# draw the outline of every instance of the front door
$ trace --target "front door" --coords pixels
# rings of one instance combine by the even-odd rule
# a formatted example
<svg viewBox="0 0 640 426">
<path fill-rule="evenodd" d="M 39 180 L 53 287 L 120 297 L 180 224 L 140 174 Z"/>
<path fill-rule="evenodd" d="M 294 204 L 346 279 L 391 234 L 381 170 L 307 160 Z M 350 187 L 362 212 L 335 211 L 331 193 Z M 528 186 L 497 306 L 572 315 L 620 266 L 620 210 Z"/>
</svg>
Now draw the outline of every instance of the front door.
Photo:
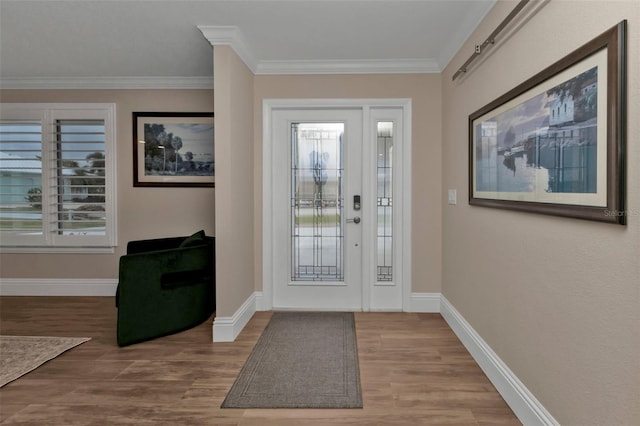
<svg viewBox="0 0 640 426">
<path fill-rule="evenodd" d="M 274 210 L 281 233 L 286 239 L 274 255 L 280 268 L 274 286 L 274 307 L 287 308 L 358 310 L 362 308 L 361 246 L 362 242 L 361 207 L 353 203 L 354 197 L 362 195 L 362 111 L 355 110 L 283 110 L 274 112 L 275 141 L 284 144 L 279 151 L 284 154 L 278 167 L 278 181 L 274 183 L 277 190 Z"/>
<path fill-rule="evenodd" d="M 393 269 L 399 255 L 398 238 L 394 239 L 395 230 L 401 229 L 401 216 L 397 215 L 400 206 L 394 208 L 393 195 L 402 179 L 394 179 L 394 144 L 401 133 L 401 113 L 358 107 L 339 108 L 279 108 L 272 111 L 270 126 L 272 150 L 269 162 L 264 165 L 270 168 L 270 203 L 271 228 L 267 234 L 271 239 L 265 247 L 271 250 L 272 309 L 283 309 L 359 311 L 364 310 L 402 310 L 402 285 Z"/>
</svg>

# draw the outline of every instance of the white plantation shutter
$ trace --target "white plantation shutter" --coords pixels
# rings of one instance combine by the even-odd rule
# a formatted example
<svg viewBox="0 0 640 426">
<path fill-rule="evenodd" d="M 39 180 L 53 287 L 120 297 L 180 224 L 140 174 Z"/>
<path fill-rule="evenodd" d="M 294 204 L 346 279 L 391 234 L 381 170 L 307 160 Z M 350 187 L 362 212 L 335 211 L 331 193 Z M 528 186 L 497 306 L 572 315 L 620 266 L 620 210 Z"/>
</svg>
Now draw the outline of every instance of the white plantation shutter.
<svg viewBox="0 0 640 426">
<path fill-rule="evenodd" d="M 38 118 L 17 120 L 2 119 L 0 127 L 0 229 L 4 235 L 7 232 L 26 234 L 39 230 L 42 226 L 41 213 L 42 125 Z"/>
<path fill-rule="evenodd" d="M 0 185 L 0 243 L 4 249 L 14 247 L 95 248 L 107 248 L 115 246 L 115 155 L 114 122 L 115 106 L 111 104 L 3 104 L 0 119 Z"/>
</svg>

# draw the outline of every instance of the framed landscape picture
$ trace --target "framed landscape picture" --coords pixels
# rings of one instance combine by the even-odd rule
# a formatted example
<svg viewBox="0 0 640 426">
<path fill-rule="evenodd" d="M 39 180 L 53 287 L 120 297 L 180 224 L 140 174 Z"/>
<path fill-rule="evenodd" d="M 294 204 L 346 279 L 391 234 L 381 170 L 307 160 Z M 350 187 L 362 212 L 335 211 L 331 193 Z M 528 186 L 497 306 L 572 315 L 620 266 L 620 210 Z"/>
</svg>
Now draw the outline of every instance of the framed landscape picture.
<svg viewBox="0 0 640 426">
<path fill-rule="evenodd" d="M 187 187 L 215 187 L 214 133 L 214 113 L 174 113 L 152 112 L 133 112 L 134 186 Z"/>
<path fill-rule="evenodd" d="M 625 111 L 626 103 L 625 46 L 626 20 L 614 27 L 499 98 L 469 116 L 469 204 L 541 213 L 622 224 L 626 224 L 625 196 Z"/>
</svg>

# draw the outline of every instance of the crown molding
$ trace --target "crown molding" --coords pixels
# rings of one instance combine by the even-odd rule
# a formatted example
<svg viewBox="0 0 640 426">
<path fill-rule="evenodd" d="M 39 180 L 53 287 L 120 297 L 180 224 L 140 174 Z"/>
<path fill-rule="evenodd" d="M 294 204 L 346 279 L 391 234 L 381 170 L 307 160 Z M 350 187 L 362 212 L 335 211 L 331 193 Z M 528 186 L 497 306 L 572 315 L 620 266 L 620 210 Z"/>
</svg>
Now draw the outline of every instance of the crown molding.
<svg viewBox="0 0 640 426">
<path fill-rule="evenodd" d="M 441 73 L 450 58 L 446 57 L 439 59 L 356 60 L 257 60 L 240 29 L 236 26 L 197 26 L 203 35 L 213 46 L 220 45 L 229 45 L 254 74 L 259 75 L 339 74 L 374 74 Z M 213 76 L 193 77 L 180 76 L 172 77 L 121 76 L 109 77 L 8 77 L 0 78 L 0 89 L 168 89 L 213 89 Z"/>
<path fill-rule="evenodd" d="M 436 61 L 429 59 L 399 59 L 397 60 L 302 60 L 280 61 L 260 61 L 257 67 L 256 74 L 263 75 L 286 74 L 374 74 L 387 73 L 391 74 L 396 73 L 440 73 L 442 70 L 440 66 Z"/>
<path fill-rule="evenodd" d="M 388 73 L 441 73 L 443 68 L 435 59 L 364 60 L 258 60 L 253 53 L 240 29 L 236 26 L 197 26 L 203 35 L 213 46 L 220 45 L 230 46 L 254 74 L 259 75 L 327 74 L 365 74 Z"/>
<path fill-rule="evenodd" d="M 236 26 L 211 26 L 201 25 L 197 27 L 202 33 L 205 38 L 210 42 L 212 46 L 221 45 L 226 45 L 231 46 L 236 53 L 254 74 L 256 73 L 257 63 L 258 63 L 245 38 L 240 29 Z"/>
<path fill-rule="evenodd" d="M 213 76 L 209 77 L 10 77 L 0 78 L 0 88 L 3 89 L 213 89 Z"/>
</svg>

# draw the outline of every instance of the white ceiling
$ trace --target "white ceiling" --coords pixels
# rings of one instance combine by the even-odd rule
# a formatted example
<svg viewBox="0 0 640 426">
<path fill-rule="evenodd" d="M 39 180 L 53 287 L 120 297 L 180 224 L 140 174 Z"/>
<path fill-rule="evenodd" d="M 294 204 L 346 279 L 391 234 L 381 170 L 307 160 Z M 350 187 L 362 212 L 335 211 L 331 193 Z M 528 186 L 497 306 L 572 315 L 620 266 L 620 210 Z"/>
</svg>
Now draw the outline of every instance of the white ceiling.
<svg viewBox="0 0 640 426">
<path fill-rule="evenodd" d="M 211 42 L 204 35 L 211 26 L 234 26 L 236 41 L 241 39 L 245 59 L 256 73 L 346 72 L 440 72 L 497 0 L 223 0 L 44 0 L 40 1 L 0 0 L 0 73 L 2 87 L 42 86 L 80 82 L 86 85 L 114 84 L 119 80 L 143 85 L 145 81 L 178 81 L 209 85 L 213 71 Z"/>
</svg>

